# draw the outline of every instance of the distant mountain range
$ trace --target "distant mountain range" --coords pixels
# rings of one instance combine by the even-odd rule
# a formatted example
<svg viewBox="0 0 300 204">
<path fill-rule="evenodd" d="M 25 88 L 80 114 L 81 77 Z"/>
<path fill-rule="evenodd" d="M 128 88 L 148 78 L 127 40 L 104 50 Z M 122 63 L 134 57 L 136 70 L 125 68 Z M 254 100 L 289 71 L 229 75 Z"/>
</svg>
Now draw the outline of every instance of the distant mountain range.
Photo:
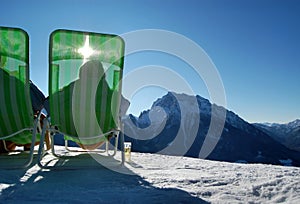
<svg viewBox="0 0 300 204">
<path fill-rule="evenodd" d="M 206 99 L 199 96 L 194 97 L 188 95 L 169 92 L 166 95 L 154 102 L 150 110 L 143 111 L 138 118 L 130 114 L 124 119 L 125 141 L 132 141 L 132 150 L 138 152 L 159 153 L 173 155 L 180 155 L 184 149 L 184 156 L 199 157 L 200 152 L 206 137 L 216 138 L 220 137 L 213 151 L 208 155 L 207 159 L 213 160 L 233 162 L 256 163 L 260 163 L 282 165 L 289 165 L 300 166 L 300 152 L 294 151 L 299 149 L 299 139 L 300 135 L 299 120 L 293 122 L 285 125 L 273 124 L 251 124 L 245 121 L 236 114 L 221 107 L 211 103 Z M 207 135 L 211 120 L 212 108 L 225 111 L 226 115 L 223 132 L 219 135 Z M 182 112 L 180 107 L 184 107 L 187 111 Z M 176 138 L 180 131 L 180 139 Z"/>
<path fill-rule="evenodd" d="M 298 119 L 296 120 L 286 124 L 268 123 L 255 123 L 254 125 L 259 129 L 263 131 L 269 135 L 274 139 L 284 145 L 290 149 L 295 150 L 300 152 L 300 120 Z"/>
</svg>

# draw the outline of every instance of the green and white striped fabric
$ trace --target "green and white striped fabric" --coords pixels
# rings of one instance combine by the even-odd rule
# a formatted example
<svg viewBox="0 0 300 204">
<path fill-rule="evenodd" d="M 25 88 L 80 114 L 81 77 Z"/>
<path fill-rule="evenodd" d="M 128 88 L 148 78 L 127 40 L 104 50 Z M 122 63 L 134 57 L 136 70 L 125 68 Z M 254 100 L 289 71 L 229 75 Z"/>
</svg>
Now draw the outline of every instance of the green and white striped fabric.
<svg viewBox="0 0 300 204">
<path fill-rule="evenodd" d="M 29 42 L 27 33 L 20 29 L 0 27 L 0 139 L 11 141 L 21 145 L 31 143 L 32 139 L 32 134 L 33 122 L 34 122 L 32 109 L 30 96 L 29 73 L 28 67 L 29 61 L 28 62 L 29 50 Z"/>
<path fill-rule="evenodd" d="M 59 131 L 65 134 L 66 139 L 75 141 L 84 145 L 89 145 L 97 143 L 105 139 L 103 135 L 113 130 L 119 129 L 119 112 L 120 104 L 121 82 L 123 66 L 124 44 L 123 40 L 119 37 L 115 35 L 100 34 L 84 32 L 62 30 L 58 30 L 52 33 L 50 39 L 50 53 L 49 94 L 51 125 L 58 127 Z"/>
</svg>

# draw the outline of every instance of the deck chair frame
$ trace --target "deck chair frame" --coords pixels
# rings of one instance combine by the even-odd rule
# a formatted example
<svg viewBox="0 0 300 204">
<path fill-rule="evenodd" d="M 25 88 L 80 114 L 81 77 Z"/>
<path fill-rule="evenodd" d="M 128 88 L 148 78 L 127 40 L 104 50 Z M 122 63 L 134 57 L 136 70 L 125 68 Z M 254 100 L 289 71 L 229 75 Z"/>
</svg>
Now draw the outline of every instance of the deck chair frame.
<svg viewBox="0 0 300 204">
<path fill-rule="evenodd" d="M 48 119 L 44 119 L 44 125 L 40 140 L 42 140 L 41 141 L 38 152 L 38 156 L 37 160 L 38 162 L 38 166 L 43 169 L 50 169 L 54 170 L 67 169 L 73 170 L 74 169 L 84 169 L 88 167 L 84 166 L 69 167 L 59 166 L 47 166 L 49 165 L 43 163 L 42 160 L 46 153 L 47 154 L 49 153 L 48 152 L 44 150 L 44 145 L 42 145 L 42 141 L 46 140 L 45 139 L 45 134 L 46 130 L 50 131 L 51 133 L 51 141 L 54 141 L 54 138 L 57 133 L 59 134 L 63 134 L 65 133 L 61 132 L 54 128 L 49 128 L 50 124 Z M 124 166 L 125 161 L 124 144 L 124 136 L 123 131 L 117 132 L 119 131 L 116 131 L 115 136 L 115 142 L 113 152 L 111 155 L 109 152 L 109 143 L 108 139 L 105 143 L 105 150 L 73 150 L 68 147 L 67 140 L 65 140 L 65 148 L 68 152 L 93 153 L 106 153 L 108 157 L 113 157 L 115 156 L 117 152 L 118 142 L 120 140 L 121 161 L 120 164 L 122 166 Z M 60 155 L 56 153 L 55 148 L 54 142 L 51 142 L 51 154 L 57 158 L 60 159 L 70 159 L 75 156 L 72 156 Z"/>
<path fill-rule="evenodd" d="M 47 130 L 51 132 L 52 142 L 57 133 L 65 135 L 65 146 L 67 151 L 74 151 L 67 146 L 67 140 L 78 140 L 81 130 L 76 129 L 74 110 L 70 111 L 70 107 L 76 102 L 70 102 L 66 105 L 62 105 L 58 101 L 66 95 L 63 91 L 66 87 L 71 87 L 72 101 L 76 88 L 76 80 L 72 79 L 66 83 L 60 79 L 60 75 L 64 78 L 72 77 L 76 73 L 81 76 L 80 70 L 70 71 L 66 74 L 62 74 L 66 70 L 73 69 L 78 61 L 83 64 L 93 61 L 98 61 L 109 64 L 105 69 L 105 73 L 112 67 L 117 67 L 117 79 L 113 72 L 112 82 L 102 76 L 95 80 L 101 80 L 103 79 L 108 81 L 108 86 L 114 87 L 113 90 L 117 90 L 119 94 L 119 99 L 118 103 L 120 103 L 121 85 L 122 72 L 124 60 L 124 42 L 118 35 L 104 34 L 59 29 L 51 33 L 49 47 L 49 91 L 50 113 L 50 118 L 44 121 L 44 125 L 41 137 L 41 143 L 44 139 L 44 135 Z M 106 152 L 108 156 L 113 157 L 117 154 L 118 143 L 120 143 L 121 156 L 122 160 L 120 164 L 124 164 L 124 136 L 120 130 L 121 122 L 119 116 L 119 108 L 120 104 L 115 103 L 116 109 L 111 112 L 107 109 L 100 116 L 96 113 L 97 119 L 89 122 L 93 123 L 98 122 L 101 130 L 99 134 L 96 130 L 90 135 L 86 138 L 82 141 L 102 140 L 106 140 L 106 147 L 104 151 L 98 149 L 94 150 L 74 150 L 77 152 L 86 152 L 101 153 Z M 39 145 L 38 164 L 41 168 L 51 169 L 56 167 L 44 165 L 42 161 L 43 156 L 43 145 Z M 112 134 L 115 139 L 114 149 L 112 155 L 109 151 L 109 141 L 104 138 L 109 134 Z M 78 53 L 84 49 L 95 49 L 95 54 L 90 57 L 85 57 L 83 53 Z M 117 121 L 112 122 L 112 119 L 105 119 L 105 126 L 101 126 L 99 121 L 104 121 L 98 117 L 108 117 L 112 114 Z M 59 158 L 66 158 L 66 155 L 58 155 L 55 151 L 54 143 L 52 143 L 52 154 Z M 68 63 L 68 59 L 72 66 L 67 67 L 63 71 L 64 65 Z M 102 104 L 108 104 L 110 109 L 111 105 L 109 100 Z M 87 47 L 87 43 L 92 43 L 91 48 Z M 53 81 L 53 77 L 57 82 L 55 85 Z M 97 81 L 97 85 L 102 83 L 102 81 Z M 66 118 L 69 114 L 71 114 L 71 118 Z M 94 129 L 94 125 L 86 124 L 90 126 Z M 117 46 L 117 52 L 113 49 Z M 83 85 L 79 83 L 79 89 Z M 58 96 L 58 100 L 53 99 Z M 87 79 L 84 83 L 88 84 Z M 99 97 L 96 94 L 94 98 Z M 71 129 L 69 126 L 71 120 Z M 84 125 L 83 129 L 87 129 Z M 105 98 L 109 97 L 108 94 Z M 53 70 L 55 69 L 55 75 Z M 82 97 L 77 100 L 81 100 Z"/>
</svg>

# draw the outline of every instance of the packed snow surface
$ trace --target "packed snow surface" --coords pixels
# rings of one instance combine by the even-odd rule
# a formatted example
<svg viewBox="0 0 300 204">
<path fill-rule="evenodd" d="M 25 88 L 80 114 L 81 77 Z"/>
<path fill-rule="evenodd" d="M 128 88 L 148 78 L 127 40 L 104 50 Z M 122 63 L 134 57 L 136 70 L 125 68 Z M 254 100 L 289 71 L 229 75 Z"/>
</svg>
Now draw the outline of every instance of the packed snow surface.
<svg viewBox="0 0 300 204">
<path fill-rule="evenodd" d="M 133 153 L 131 157 L 131 162 L 127 162 L 123 168 L 119 164 L 119 155 L 114 158 L 93 155 L 93 157 L 82 153 L 72 158 L 65 158 L 58 161 L 51 155 L 44 157 L 43 164 L 53 165 L 58 169 L 43 170 L 34 164 L 27 169 L 11 170 L 0 170 L 0 203 L 250 203 L 300 203 L 300 168 L 258 164 L 249 164 L 218 162 L 192 158 L 151 154 Z M 59 154 L 65 151 L 59 147 Z M 70 169 L 61 169 L 62 166 Z M 6 159 L 7 164 L 11 161 Z"/>
</svg>

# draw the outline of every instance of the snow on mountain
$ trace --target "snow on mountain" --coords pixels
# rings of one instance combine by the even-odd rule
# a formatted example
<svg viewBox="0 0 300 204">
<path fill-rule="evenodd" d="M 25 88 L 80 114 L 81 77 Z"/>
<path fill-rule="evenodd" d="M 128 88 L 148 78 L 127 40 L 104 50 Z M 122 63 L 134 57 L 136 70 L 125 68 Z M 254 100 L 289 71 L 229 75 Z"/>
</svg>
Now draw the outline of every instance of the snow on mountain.
<svg viewBox="0 0 300 204">
<path fill-rule="evenodd" d="M 262 123 L 255 123 L 254 125 L 259 129 L 263 131 L 269 135 L 274 139 L 284 145 L 290 149 L 298 151 L 300 151 L 300 120 L 298 119 L 291 122 L 283 124 L 274 123 L 270 124 Z"/>
<path fill-rule="evenodd" d="M 300 127 L 300 119 L 297 119 L 293 121 L 288 123 L 287 126 L 290 128 L 296 128 Z"/>
<path fill-rule="evenodd" d="M 41 170 L 37 165 L 33 165 L 26 169 L 6 170 L 0 170 L 0 203 L 113 203 L 220 203 L 283 203 L 296 204 L 300 203 L 300 168 L 258 164 L 242 164 L 212 161 L 192 158 L 132 152 L 131 162 L 122 167 L 118 166 L 119 153 L 115 159 L 103 157 L 100 165 L 88 155 L 83 153 L 73 158 L 62 158 L 58 161 L 51 155 L 46 156 L 43 162 L 53 164 L 57 167 L 64 166 L 74 167 L 74 170 Z M 65 152 L 63 147 L 56 147 L 59 153 Z M 79 166 L 84 166 L 87 168 L 75 169 Z M 6 162 L 14 162 L 7 158 Z"/>
<path fill-rule="evenodd" d="M 207 159 L 232 162 L 241 161 L 245 161 L 251 163 L 287 164 L 281 161 L 287 161 L 292 160 L 291 164 L 300 166 L 300 154 L 288 149 L 255 126 L 245 121 L 232 111 L 225 110 L 224 108 L 211 103 L 206 99 L 199 96 L 194 97 L 185 94 L 169 93 L 164 96 L 153 103 L 151 109 L 143 112 L 137 117 L 130 115 L 124 120 L 125 128 L 126 141 L 131 141 L 133 150 L 139 152 L 158 153 L 172 155 L 183 155 L 198 158 L 204 145 L 207 137 L 211 141 L 218 140 L 216 145 L 212 152 L 208 155 Z M 216 133 L 208 134 L 213 114 L 216 116 L 217 125 L 222 126 L 221 118 L 217 118 L 222 112 L 226 112 L 225 124 L 221 136 Z M 154 116 L 160 114 L 160 118 Z"/>
<path fill-rule="evenodd" d="M 264 122 L 265 123 L 261 123 L 261 124 L 269 127 L 276 126 L 278 124 L 276 123 Z"/>
<path fill-rule="evenodd" d="M 283 124 L 277 123 L 267 123 L 269 122 L 261 123 L 257 123 L 260 124 L 271 127 L 285 126 L 289 128 L 295 128 L 300 126 L 300 119 L 298 119 L 294 120 L 294 121 Z"/>
</svg>

